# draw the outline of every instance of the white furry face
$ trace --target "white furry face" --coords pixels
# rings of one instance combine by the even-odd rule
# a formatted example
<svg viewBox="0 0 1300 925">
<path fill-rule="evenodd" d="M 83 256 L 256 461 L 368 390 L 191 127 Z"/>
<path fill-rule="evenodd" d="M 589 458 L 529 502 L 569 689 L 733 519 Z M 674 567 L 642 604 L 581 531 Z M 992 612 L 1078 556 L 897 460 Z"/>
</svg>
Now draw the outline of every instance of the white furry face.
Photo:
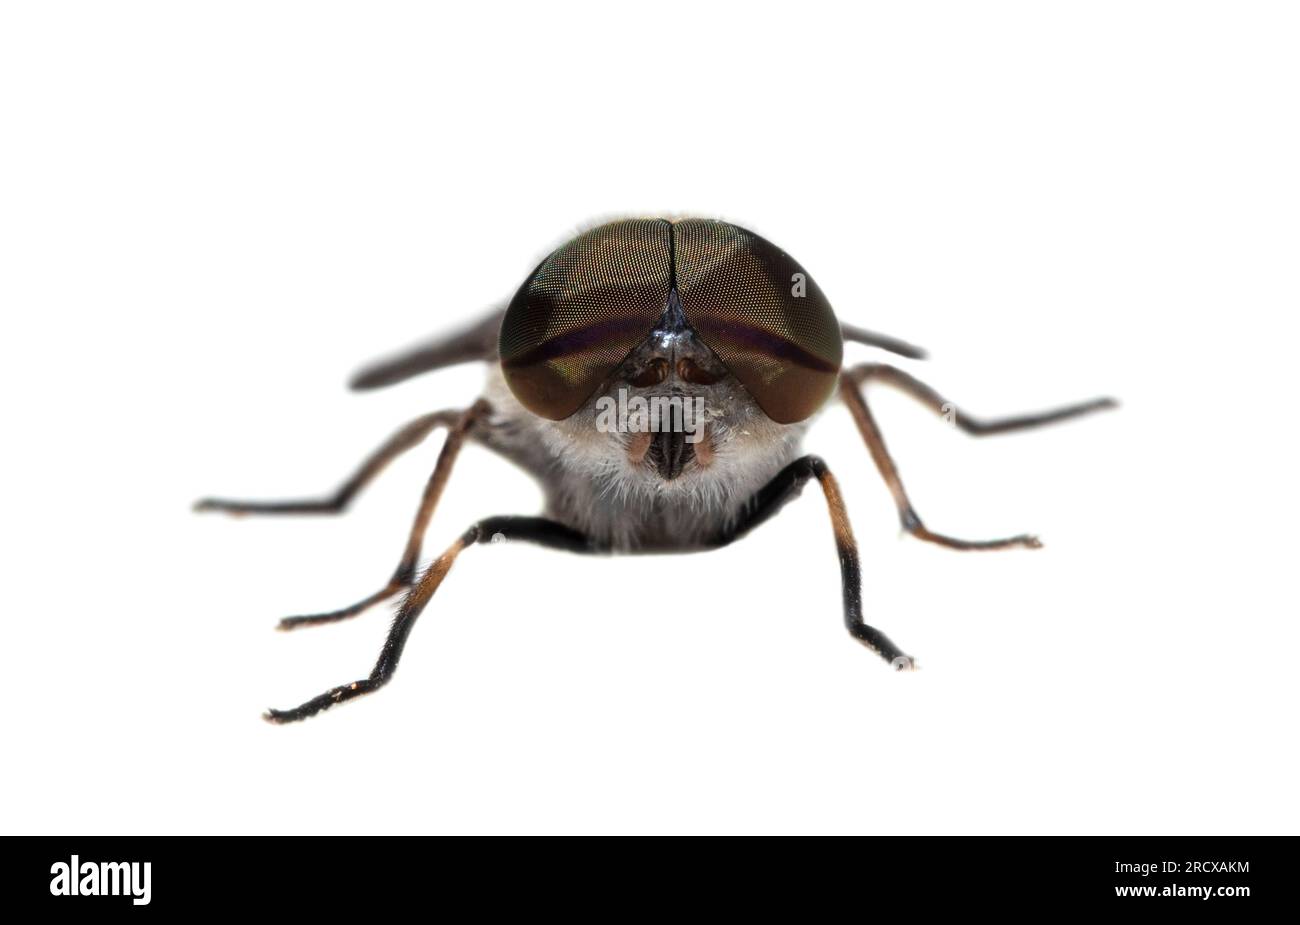
<svg viewBox="0 0 1300 925">
<path fill-rule="evenodd" d="M 781 426 L 771 421 L 733 377 L 725 375 L 713 384 L 701 385 L 675 380 L 670 383 L 636 388 L 620 375 L 569 419 L 550 421 L 528 413 L 507 389 L 498 370 L 489 381 L 488 398 L 497 410 L 492 429 L 530 459 L 530 468 L 540 476 L 548 496 L 548 515 L 619 548 L 689 548 L 700 544 L 729 524 L 751 496 L 796 456 L 809 422 Z M 647 434 L 600 430 L 597 425 L 600 399 L 617 397 L 619 388 L 644 397 L 671 395 L 703 399 L 702 435 L 676 477 L 666 479 L 652 462 Z M 646 355 L 637 352 L 623 371 L 631 375 Z"/>
</svg>

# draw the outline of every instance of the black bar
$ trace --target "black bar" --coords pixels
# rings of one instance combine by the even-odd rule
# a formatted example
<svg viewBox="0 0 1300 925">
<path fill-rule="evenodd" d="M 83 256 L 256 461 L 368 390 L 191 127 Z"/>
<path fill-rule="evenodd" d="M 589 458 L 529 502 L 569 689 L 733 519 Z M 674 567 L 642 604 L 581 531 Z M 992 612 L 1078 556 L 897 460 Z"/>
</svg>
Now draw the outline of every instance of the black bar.
<svg viewBox="0 0 1300 925">
<path fill-rule="evenodd" d="M 411 903 L 446 909 L 448 901 L 485 903 L 480 912 L 506 898 L 532 903 L 534 915 L 585 909 L 621 917 L 626 908 L 661 907 L 668 915 L 700 904 L 736 910 L 751 904 L 802 902 L 805 916 L 815 909 L 859 902 L 863 917 L 886 914 L 908 916 L 955 903 L 972 911 L 1156 912 L 1175 916 L 1208 914 L 1233 918 L 1285 904 L 1296 895 L 1291 875 L 1294 840 L 1262 837 L 931 837 L 859 839 L 836 854 L 835 876 L 830 876 L 827 853 L 809 845 L 767 846 L 752 853 L 743 845 L 694 851 L 680 845 L 660 856 L 655 847 L 601 852 L 592 860 L 580 846 L 567 859 L 529 849 L 506 868 L 504 845 L 437 845 L 410 838 L 328 837 L 57 837 L 7 838 L 1 886 L 8 908 L 138 917 L 164 911 L 293 913 L 297 922 L 311 912 L 337 919 L 346 909 L 362 915 Z M 74 855 L 85 877 L 87 862 L 149 863 L 149 903 L 136 903 L 129 887 L 116 896 L 53 895 L 51 886 Z"/>
</svg>

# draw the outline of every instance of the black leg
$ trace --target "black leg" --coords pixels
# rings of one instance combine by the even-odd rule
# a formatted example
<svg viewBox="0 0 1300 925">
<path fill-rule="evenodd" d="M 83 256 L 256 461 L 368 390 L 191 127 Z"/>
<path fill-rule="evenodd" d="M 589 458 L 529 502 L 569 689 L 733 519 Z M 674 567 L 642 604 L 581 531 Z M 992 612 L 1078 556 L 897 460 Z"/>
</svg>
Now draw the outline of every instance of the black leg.
<svg viewBox="0 0 1300 925">
<path fill-rule="evenodd" d="M 964 431 L 973 435 L 982 436 L 1030 428 L 1117 406 L 1113 399 L 1103 398 L 1040 413 L 1001 419 L 979 420 L 959 411 L 930 387 L 904 372 L 885 364 L 866 364 L 846 371 L 841 379 L 840 394 L 848 407 L 877 467 L 894 497 L 903 529 L 920 539 L 950 548 L 962 550 L 993 550 L 1013 547 L 1038 548 L 1042 546 L 1037 537 L 1025 534 L 1000 539 L 979 541 L 964 540 L 933 532 L 926 527 L 910 502 L 897 469 L 863 393 L 863 387 L 867 382 L 878 381 L 895 386 L 930 407 L 935 413 L 949 417 Z"/>
<path fill-rule="evenodd" d="M 426 569 L 404 599 L 395 617 L 379 657 L 369 676 L 346 685 L 336 687 L 294 708 L 287 710 L 268 710 L 264 717 L 269 721 L 279 723 L 299 721 L 338 704 L 377 690 L 389 681 L 396 669 L 408 637 L 416 621 L 462 551 L 473 544 L 506 541 L 523 541 L 566 551 L 588 553 L 603 551 L 581 533 L 559 523 L 542 518 L 504 516 L 484 519 L 474 525 Z"/>
<path fill-rule="evenodd" d="M 724 546 L 743 536 L 772 517 L 786 504 L 798 496 L 809 479 L 815 478 L 823 489 L 830 515 L 841 569 L 845 624 L 851 635 L 899 670 L 915 668 L 915 662 L 882 632 L 866 623 L 863 616 L 860 561 L 849 518 L 836 480 L 822 459 L 811 455 L 800 458 L 788 465 L 752 498 L 739 522 L 715 536 L 710 545 Z"/>
<path fill-rule="evenodd" d="M 255 514 L 339 514 L 346 510 L 353 498 L 395 458 L 420 443 L 436 428 L 454 426 L 464 413 L 458 410 L 446 410 L 424 415 L 408 423 L 366 459 L 353 475 L 349 478 L 331 495 L 324 498 L 280 501 L 246 501 L 211 498 L 202 499 L 193 506 L 196 511 L 220 511 L 238 515 Z"/>
</svg>

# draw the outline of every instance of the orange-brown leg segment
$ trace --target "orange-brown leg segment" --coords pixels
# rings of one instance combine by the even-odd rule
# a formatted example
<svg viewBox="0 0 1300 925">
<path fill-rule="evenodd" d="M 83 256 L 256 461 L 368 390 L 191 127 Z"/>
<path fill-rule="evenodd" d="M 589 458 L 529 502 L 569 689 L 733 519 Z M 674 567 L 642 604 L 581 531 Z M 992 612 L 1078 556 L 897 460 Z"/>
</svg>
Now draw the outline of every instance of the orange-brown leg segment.
<svg viewBox="0 0 1300 925">
<path fill-rule="evenodd" d="M 896 387 L 924 404 L 936 413 L 952 419 L 960 429 L 969 434 L 983 436 L 1035 427 L 1118 406 L 1114 399 L 1101 398 L 1040 413 L 999 419 L 981 420 L 958 410 L 929 386 L 897 368 L 884 364 L 864 364 L 846 371 L 841 378 L 840 395 L 848 407 L 876 465 L 894 498 L 903 529 L 920 539 L 958 550 L 993 550 L 1013 547 L 1038 548 L 1042 545 L 1036 537 L 1024 534 L 1001 539 L 978 541 L 963 540 L 933 532 L 926 527 L 910 502 L 897 469 L 863 393 L 864 386 L 870 382 L 880 382 Z"/>
<path fill-rule="evenodd" d="M 470 408 L 459 413 L 456 422 L 451 426 L 432 473 L 427 483 L 399 563 L 389 580 L 380 590 L 349 606 L 329 612 L 287 617 L 280 621 L 279 628 L 285 630 L 337 622 L 356 616 L 372 606 L 394 596 L 412 584 L 422 547 L 423 537 L 469 431 L 490 412 L 490 407 L 486 401 L 481 400 Z"/>
</svg>

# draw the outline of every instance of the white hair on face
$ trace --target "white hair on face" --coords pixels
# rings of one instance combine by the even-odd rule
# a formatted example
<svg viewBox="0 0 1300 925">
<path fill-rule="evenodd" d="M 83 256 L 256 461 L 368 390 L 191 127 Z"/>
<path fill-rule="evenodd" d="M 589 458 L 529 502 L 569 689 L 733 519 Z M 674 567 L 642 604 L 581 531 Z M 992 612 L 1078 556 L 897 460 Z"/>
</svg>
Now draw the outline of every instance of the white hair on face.
<svg viewBox="0 0 1300 925">
<path fill-rule="evenodd" d="M 809 422 L 781 426 L 767 417 L 743 388 L 731 378 L 694 391 L 706 400 L 702 420 L 714 452 L 708 466 L 690 462 L 677 478 L 665 481 L 649 464 L 632 462 L 627 448 L 632 434 L 600 431 L 596 426 L 596 395 L 575 414 L 559 422 L 541 418 L 524 409 L 506 385 L 498 366 L 492 368 L 485 393 L 494 410 L 486 440 L 509 448 L 512 455 L 528 459 L 529 468 L 542 475 L 547 495 L 547 515 L 619 550 L 665 546 L 685 548 L 702 543 L 733 522 L 753 495 L 798 455 Z"/>
</svg>

